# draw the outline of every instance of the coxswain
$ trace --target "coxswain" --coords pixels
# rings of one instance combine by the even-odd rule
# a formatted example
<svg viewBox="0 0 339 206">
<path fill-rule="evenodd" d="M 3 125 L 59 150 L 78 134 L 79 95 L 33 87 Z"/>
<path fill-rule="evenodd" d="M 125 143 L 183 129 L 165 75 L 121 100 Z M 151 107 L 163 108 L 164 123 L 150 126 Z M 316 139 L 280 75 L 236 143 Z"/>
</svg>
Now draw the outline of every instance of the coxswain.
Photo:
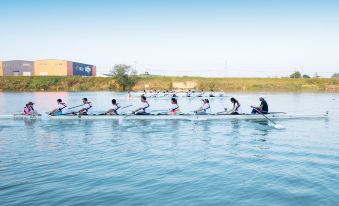
<svg viewBox="0 0 339 206">
<path fill-rule="evenodd" d="M 141 106 L 137 109 L 132 112 L 132 114 L 139 115 L 149 115 L 150 113 L 150 104 L 148 102 L 146 97 L 142 95 L 141 96 Z"/>
<path fill-rule="evenodd" d="M 56 115 L 62 115 L 67 114 L 68 110 L 67 112 L 67 105 L 64 103 L 63 102 L 61 99 L 57 99 L 57 107 L 53 110 L 51 111 L 49 115 L 55 116 Z"/>
<path fill-rule="evenodd" d="M 268 114 L 269 108 L 268 110 L 268 105 L 266 101 L 263 97 L 260 97 L 259 100 L 261 102 L 259 107 L 251 106 L 252 110 L 252 114 L 258 114 L 256 113 L 263 114 Z"/>
</svg>

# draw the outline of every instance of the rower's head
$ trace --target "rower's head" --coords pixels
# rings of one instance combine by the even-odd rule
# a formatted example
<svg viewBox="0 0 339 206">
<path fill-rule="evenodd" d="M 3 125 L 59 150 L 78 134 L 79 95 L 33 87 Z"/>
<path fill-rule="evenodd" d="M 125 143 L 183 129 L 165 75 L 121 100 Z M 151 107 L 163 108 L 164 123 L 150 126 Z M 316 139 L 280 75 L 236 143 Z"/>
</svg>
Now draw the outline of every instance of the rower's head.
<svg viewBox="0 0 339 206">
<path fill-rule="evenodd" d="M 83 98 L 82 100 L 85 105 L 88 101 L 88 99 L 87 98 Z"/>
<path fill-rule="evenodd" d="M 59 103 L 62 103 L 62 99 L 57 99 L 58 104 Z"/>
<path fill-rule="evenodd" d="M 171 98 L 171 103 L 173 104 L 177 104 L 177 99 L 175 98 Z"/>
<path fill-rule="evenodd" d="M 116 99 L 112 99 L 112 103 L 114 106 L 117 102 Z"/>
<path fill-rule="evenodd" d="M 146 98 L 144 95 L 141 95 L 141 102 L 146 102 L 147 99 Z"/>
<path fill-rule="evenodd" d="M 260 101 L 264 101 L 264 98 L 262 97 L 259 98 Z"/>
<path fill-rule="evenodd" d="M 209 100 L 208 99 L 204 99 L 203 101 L 205 104 L 209 103 Z"/>
<path fill-rule="evenodd" d="M 229 100 L 233 103 L 237 102 L 235 101 L 237 100 L 233 97 Z"/>
</svg>

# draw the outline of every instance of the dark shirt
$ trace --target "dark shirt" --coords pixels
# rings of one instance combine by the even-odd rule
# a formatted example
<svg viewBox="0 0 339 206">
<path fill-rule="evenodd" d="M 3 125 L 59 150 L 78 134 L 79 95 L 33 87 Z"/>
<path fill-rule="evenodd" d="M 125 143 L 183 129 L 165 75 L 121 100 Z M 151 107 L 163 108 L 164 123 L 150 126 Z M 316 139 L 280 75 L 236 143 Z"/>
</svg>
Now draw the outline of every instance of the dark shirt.
<svg viewBox="0 0 339 206">
<path fill-rule="evenodd" d="M 262 102 L 261 100 L 261 105 L 260 106 L 262 107 L 262 111 L 267 112 L 268 112 L 268 105 L 266 101 L 264 99 Z"/>
</svg>

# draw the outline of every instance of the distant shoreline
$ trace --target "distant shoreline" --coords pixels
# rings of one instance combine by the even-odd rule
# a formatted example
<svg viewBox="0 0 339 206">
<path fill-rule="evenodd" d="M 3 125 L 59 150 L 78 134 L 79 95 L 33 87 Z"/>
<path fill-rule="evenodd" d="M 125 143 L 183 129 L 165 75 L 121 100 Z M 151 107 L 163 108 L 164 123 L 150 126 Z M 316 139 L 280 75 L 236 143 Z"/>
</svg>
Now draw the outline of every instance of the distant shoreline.
<svg viewBox="0 0 339 206">
<path fill-rule="evenodd" d="M 335 93 L 339 92 L 339 78 L 298 79 L 282 78 L 214 78 L 192 77 L 180 77 L 158 76 L 151 76 L 147 77 L 141 77 L 132 89 L 134 91 L 151 90 L 186 90 L 191 89 L 208 91 L 213 90 L 218 91 L 222 90 L 226 92 L 335 92 Z M 121 91 L 121 88 L 114 78 L 98 77 L 0 77 L 0 91 L 15 91 L 19 92 L 42 91 Z"/>
</svg>

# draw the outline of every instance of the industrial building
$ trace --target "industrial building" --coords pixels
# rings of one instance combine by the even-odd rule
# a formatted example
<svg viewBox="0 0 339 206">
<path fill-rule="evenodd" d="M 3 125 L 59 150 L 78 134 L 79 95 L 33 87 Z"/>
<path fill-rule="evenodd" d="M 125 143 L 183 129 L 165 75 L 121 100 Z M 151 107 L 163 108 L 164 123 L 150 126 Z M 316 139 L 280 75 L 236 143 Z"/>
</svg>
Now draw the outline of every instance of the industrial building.
<svg viewBox="0 0 339 206">
<path fill-rule="evenodd" d="M 85 64 L 76 62 L 71 62 L 71 66 L 69 71 L 68 72 L 68 76 L 96 76 L 96 66 L 92 65 Z"/>
<path fill-rule="evenodd" d="M 2 61 L 1 60 L 0 63 L 0 76 L 3 76 Z"/>
<path fill-rule="evenodd" d="M 37 76 L 68 76 L 68 70 L 71 70 L 71 63 L 67 61 L 63 60 L 39 60 L 34 62 L 34 75 Z"/>
<path fill-rule="evenodd" d="M 0 62 L 0 76 L 96 76 L 96 66 L 92 65 L 75 62 L 63 60 L 55 60 L 52 59 L 48 60 L 26 61 L 22 60 L 6 61 Z"/>
<path fill-rule="evenodd" d="M 3 76 L 33 76 L 34 74 L 34 62 L 32 61 L 18 60 L 14 60 L 12 61 L 3 61 L 2 64 L 2 71 L 0 74 Z"/>
</svg>

